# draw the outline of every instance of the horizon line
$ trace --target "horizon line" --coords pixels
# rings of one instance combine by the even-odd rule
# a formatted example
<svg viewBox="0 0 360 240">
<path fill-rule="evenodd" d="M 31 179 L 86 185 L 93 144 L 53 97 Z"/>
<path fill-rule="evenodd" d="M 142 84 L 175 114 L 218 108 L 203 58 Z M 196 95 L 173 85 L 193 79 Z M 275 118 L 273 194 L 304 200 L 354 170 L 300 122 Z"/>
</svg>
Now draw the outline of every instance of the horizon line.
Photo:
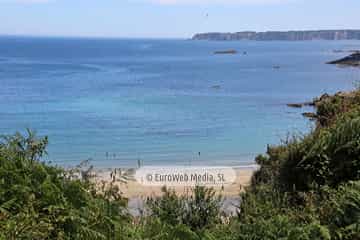
<svg viewBox="0 0 360 240">
<path fill-rule="evenodd" d="M 152 40 L 189 40 L 192 38 L 190 37 L 146 37 L 136 36 L 132 37 L 128 36 L 99 36 L 83 35 L 85 36 L 77 35 L 79 36 L 73 35 L 46 35 L 38 34 L 40 35 L 34 34 L 8 34 L 0 33 L 0 37 L 7 37 L 12 38 L 10 37 L 27 38 L 57 38 L 62 39 L 60 38 L 77 39 L 102 39 L 107 40 L 105 39 L 112 40 L 118 40 L 122 39 L 137 40 L 135 39 L 142 40 L 147 40 L 145 39 Z"/>
<path fill-rule="evenodd" d="M 360 29 L 352 28 L 346 28 L 340 29 L 334 28 L 315 29 L 309 30 L 311 29 L 305 30 L 306 29 L 298 30 L 265 30 L 261 31 L 255 30 L 230 31 L 206 31 L 193 33 L 191 36 L 184 37 L 180 37 L 152 36 L 105 36 L 79 35 L 53 34 L 55 35 L 47 34 L 14 34 L 0 33 L 0 37 L 12 37 L 35 38 L 60 38 L 81 39 L 107 39 L 111 40 L 122 39 L 146 39 L 153 40 L 151 39 L 157 40 L 155 39 L 162 40 L 191 40 L 192 37 L 197 34 L 216 33 L 231 33 L 231 34 L 235 33 L 252 32 L 256 33 L 279 32 L 301 32 L 324 31 L 360 31 Z"/>
</svg>

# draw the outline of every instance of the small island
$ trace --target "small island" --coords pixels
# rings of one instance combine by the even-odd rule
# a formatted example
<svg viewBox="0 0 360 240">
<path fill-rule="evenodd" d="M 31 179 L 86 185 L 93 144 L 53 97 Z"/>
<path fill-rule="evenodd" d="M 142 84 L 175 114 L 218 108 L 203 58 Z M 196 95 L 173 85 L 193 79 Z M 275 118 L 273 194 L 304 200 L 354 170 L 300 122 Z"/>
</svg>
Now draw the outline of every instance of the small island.
<svg viewBox="0 0 360 240">
<path fill-rule="evenodd" d="M 229 50 L 215 51 L 214 54 L 235 54 L 238 52 L 236 50 L 232 49 Z"/>
</svg>

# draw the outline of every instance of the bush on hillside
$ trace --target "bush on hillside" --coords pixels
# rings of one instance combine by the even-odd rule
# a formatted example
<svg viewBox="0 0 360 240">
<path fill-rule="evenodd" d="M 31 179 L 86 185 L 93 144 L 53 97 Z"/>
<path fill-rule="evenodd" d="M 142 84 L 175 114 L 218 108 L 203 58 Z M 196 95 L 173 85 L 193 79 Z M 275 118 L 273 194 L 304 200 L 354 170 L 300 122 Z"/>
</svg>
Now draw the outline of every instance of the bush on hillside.
<svg viewBox="0 0 360 240">
<path fill-rule="evenodd" d="M 163 196 L 157 198 L 149 199 L 147 203 L 152 217 L 159 218 L 162 222 L 167 223 L 172 225 L 177 224 L 183 224 L 194 230 L 204 229 L 215 225 L 220 222 L 221 212 L 221 196 L 216 196 L 214 189 L 200 186 L 196 186 L 188 196 L 179 196 L 173 191 L 163 187 Z"/>
<path fill-rule="evenodd" d="M 37 138 L 33 132 L 29 131 L 26 137 L 18 133 L 12 136 L 4 137 L 0 144 L 0 239 L 105 239 L 120 233 L 121 222 L 126 223 L 127 215 L 125 211 L 126 203 L 120 198 L 114 198 L 114 194 L 106 198 L 104 193 L 97 193 L 93 184 L 75 178 L 60 168 L 49 166 L 40 162 L 48 143 L 47 138 Z"/>
</svg>

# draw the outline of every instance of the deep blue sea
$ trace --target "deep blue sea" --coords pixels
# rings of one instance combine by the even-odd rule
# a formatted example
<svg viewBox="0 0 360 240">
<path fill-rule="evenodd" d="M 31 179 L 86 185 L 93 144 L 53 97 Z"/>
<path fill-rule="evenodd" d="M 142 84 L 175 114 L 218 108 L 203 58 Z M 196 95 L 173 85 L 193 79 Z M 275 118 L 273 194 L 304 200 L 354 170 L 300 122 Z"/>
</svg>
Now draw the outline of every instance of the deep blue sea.
<svg viewBox="0 0 360 240">
<path fill-rule="evenodd" d="M 193 164 L 198 165 L 234 165 L 253 164 L 255 155 L 265 152 L 267 144 L 277 144 L 290 133 L 307 133 L 313 125 L 300 114 L 311 109 L 290 109 L 286 104 L 307 101 L 325 92 L 329 93 L 352 89 L 354 81 L 360 80 L 359 69 L 335 67 L 324 63 L 344 56 L 349 53 L 336 53 L 332 50 L 345 50 L 360 49 L 360 41 L 263 42 L 248 41 L 234 42 L 219 42 L 176 40 L 89 39 L 0 37 L 0 133 L 9 134 L 29 128 L 36 129 L 39 136 L 48 135 L 50 140 L 47 159 L 56 164 L 66 166 L 78 164 L 81 160 L 92 159 L 93 164 L 100 167 L 112 167 L 135 166 L 139 159 L 147 165 Z M 233 55 L 214 55 L 215 50 L 235 49 L 240 53 Z M 273 67 L 280 66 L 280 70 Z"/>
</svg>

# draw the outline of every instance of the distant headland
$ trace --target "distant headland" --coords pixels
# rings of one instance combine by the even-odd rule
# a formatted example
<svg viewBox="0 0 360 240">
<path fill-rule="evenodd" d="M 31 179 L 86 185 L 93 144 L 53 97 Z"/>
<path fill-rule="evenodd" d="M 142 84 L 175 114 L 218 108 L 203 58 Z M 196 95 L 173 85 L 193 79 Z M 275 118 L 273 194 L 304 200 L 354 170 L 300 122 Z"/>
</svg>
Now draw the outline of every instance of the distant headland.
<svg viewBox="0 0 360 240">
<path fill-rule="evenodd" d="M 360 40 L 360 30 L 319 30 L 315 31 L 275 31 L 259 32 L 249 31 L 230 33 L 212 32 L 214 33 L 203 33 L 195 34 L 192 38 L 192 40 L 203 40 L 226 41 L 251 40 L 262 41 L 273 41 L 277 40 L 288 41 L 296 41 L 319 40 Z"/>
</svg>

